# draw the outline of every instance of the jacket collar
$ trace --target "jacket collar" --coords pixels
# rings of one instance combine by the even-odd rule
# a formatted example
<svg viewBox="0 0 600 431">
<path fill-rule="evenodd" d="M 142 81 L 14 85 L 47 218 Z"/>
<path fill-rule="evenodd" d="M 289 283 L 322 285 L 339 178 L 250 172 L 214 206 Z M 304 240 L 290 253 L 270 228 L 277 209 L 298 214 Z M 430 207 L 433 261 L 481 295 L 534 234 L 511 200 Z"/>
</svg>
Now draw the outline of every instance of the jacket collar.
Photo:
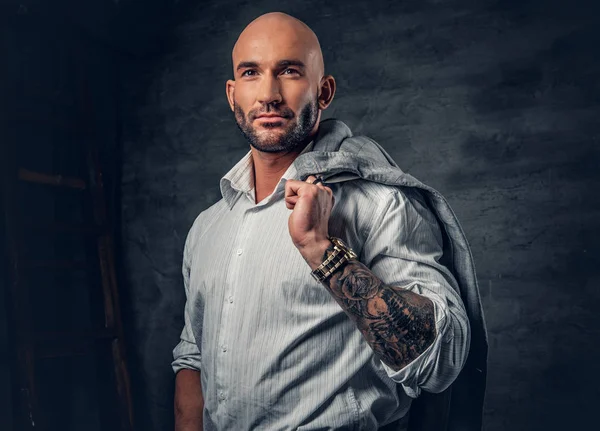
<svg viewBox="0 0 600 431">
<path fill-rule="evenodd" d="M 346 181 L 358 178 L 362 178 L 387 184 L 397 184 L 399 179 L 407 180 L 409 176 L 402 171 L 388 153 L 376 142 L 364 136 L 354 136 L 348 126 L 341 121 L 333 119 L 321 121 L 313 151 L 300 155 L 294 162 L 299 178 L 303 180 L 310 175 L 321 175 L 325 183 L 333 183 Z"/>
</svg>

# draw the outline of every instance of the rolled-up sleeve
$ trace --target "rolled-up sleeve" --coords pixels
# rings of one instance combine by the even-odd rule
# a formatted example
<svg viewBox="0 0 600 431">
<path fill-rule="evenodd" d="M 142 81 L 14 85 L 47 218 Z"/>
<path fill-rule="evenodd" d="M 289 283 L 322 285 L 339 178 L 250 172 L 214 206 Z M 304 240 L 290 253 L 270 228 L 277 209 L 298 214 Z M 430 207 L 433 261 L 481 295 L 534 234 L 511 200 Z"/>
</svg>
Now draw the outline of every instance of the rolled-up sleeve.
<svg viewBox="0 0 600 431">
<path fill-rule="evenodd" d="M 184 326 L 180 336 L 180 340 L 173 351 L 173 356 L 174 360 L 171 364 L 174 374 L 183 368 L 200 371 L 201 366 L 201 353 L 199 349 L 199 345 L 192 328 L 192 322 L 197 321 L 196 310 L 193 309 L 194 305 L 193 294 L 190 290 L 191 241 L 194 230 L 192 227 L 185 243 L 182 268 L 183 278 L 186 297 L 186 302 L 184 310 Z"/>
<path fill-rule="evenodd" d="M 457 283 L 450 270 L 440 263 L 443 252 L 443 241 L 440 227 L 433 213 L 429 210 L 422 197 L 416 190 L 395 188 L 381 203 L 361 253 L 361 261 L 386 284 L 407 289 L 429 298 L 434 304 L 436 327 L 436 336 L 432 345 L 408 365 L 397 371 L 380 361 L 389 377 L 394 381 L 402 385 L 407 395 L 416 399 L 422 390 L 435 393 L 442 392 L 452 383 L 462 369 L 468 353 L 470 338 L 469 322 L 460 296 Z"/>
</svg>

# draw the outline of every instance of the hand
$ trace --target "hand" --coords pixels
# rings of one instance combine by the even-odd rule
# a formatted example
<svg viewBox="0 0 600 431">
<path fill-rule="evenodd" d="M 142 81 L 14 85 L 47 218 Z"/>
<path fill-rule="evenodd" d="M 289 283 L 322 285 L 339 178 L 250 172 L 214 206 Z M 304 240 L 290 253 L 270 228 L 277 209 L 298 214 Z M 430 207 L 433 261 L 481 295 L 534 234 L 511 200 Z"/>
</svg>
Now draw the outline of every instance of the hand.
<svg viewBox="0 0 600 431">
<path fill-rule="evenodd" d="M 305 252 L 309 254 L 313 251 L 320 250 L 325 243 L 329 244 L 328 235 L 328 223 L 334 202 L 333 191 L 322 183 L 312 184 L 317 178 L 311 174 L 305 181 L 293 180 L 287 180 L 285 187 L 285 199 L 286 207 L 292 210 L 288 223 L 290 235 L 294 244 L 306 258 Z"/>
</svg>

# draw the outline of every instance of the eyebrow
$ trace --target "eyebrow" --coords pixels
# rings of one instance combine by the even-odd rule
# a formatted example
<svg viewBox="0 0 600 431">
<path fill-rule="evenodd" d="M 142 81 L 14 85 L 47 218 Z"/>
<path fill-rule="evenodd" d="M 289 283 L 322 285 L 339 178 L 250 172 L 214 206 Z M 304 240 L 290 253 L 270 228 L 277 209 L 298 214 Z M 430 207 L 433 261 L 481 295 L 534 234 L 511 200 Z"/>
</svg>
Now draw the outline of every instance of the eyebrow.
<svg viewBox="0 0 600 431">
<path fill-rule="evenodd" d="M 282 60 L 277 63 L 277 66 L 282 67 L 295 66 L 305 68 L 305 64 L 301 61 L 297 60 L 288 59 Z M 237 66 L 236 70 L 238 71 L 245 68 L 258 68 L 258 62 L 248 61 L 241 61 Z"/>
</svg>

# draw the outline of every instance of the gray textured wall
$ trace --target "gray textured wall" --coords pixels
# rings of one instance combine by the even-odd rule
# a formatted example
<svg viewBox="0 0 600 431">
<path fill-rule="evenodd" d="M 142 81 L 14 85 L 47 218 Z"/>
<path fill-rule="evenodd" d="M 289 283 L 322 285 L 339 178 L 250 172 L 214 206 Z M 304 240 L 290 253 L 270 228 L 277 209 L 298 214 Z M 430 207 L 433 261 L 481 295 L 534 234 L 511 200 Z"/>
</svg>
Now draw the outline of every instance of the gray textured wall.
<svg viewBox="0 0 600 431">
<path fill-rule="evenodd" d="M 544 430 L 585 428 L 595 417 L 600 388 L 599 358 L 600 246 L 600 151 L 600 84 L 599 31 L 593 23 L 598 11 L 593 2 L 540 0 L 508 1 L 349 1 L 335 6 L 317 1 L 289 3 L 262 0 L 211 2 L 181 11 L 182 17 L 164 51 L 146 60 L 129 64 L 124 124 L 123 207 L 123 239 L 126 275 L 132 306 L 131 322 L 136 340 L 133 371 L 141 429 L 162 430 L 171 428 L 173 376 L 168 365 L 181 328 L 184 296 L 179 269 L 184 238 L 195 216 L 220 198 L 218 180 L 248 149 L 225 102 L 224 82 L 231 76 L 230 49 L 243 25 L 264 12 L 281 9 L 305 21 L 320 36 L 328 72 L 337 77 L 338 93 L 326 116 L 344 120 L 358 133 L 369 135 L 385 147 L 401 167 L 444 193 L 462 222 L 474 252 L 489 329 L 490 349 L 489 387 L 485 415 L 486 430 Z"/>
</svg>

